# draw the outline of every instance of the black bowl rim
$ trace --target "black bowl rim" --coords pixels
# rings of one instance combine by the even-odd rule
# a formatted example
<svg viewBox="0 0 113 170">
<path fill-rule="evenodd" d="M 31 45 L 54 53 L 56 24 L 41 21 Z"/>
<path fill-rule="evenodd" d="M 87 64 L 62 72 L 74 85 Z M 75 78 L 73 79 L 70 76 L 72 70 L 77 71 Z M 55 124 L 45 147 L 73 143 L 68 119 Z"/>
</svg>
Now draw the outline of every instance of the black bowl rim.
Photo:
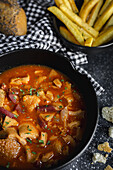
<svg viewBox="0 0 113 170">
<path fill-rule="evenodd" d="M 96 114 L 96 118 L 93 132 L 92 133 L 89 140 L 83 149 L 76 155 L 65 163 L 64 163 L 61 165 L 54 168 L 55 167 L 49 169 L 52 170 L 58 170 L 64 167 L 65 167 L 74 161 L 83 154 L 83 153 L 87 148 L 91 142 L 96 131 L 99 119 L 99 110 L 98 101 L 95 90 L 94 89 L 91 82 L 90 81 L 86 75 L 79 73 L 76 69 L 75 71 L 69 60 L 62 55 L 57 53 L 52 52 L 47 50 L 39 49 L 34 49 L 30 48 L 28 49 L 24 49 L 16 50 L 9 52 L 5 53 L 7 54 L 1 55 L 0 60 L 4 57 L 7 57 L 12 54 L 17 54 L 15 53 L 21 52 L 28 51 L 28 54 L 30 50 L 31 52 L 35 51 L 39 52 L 41 51 L 45 53 L 52 54 L 53 54 L 61 58 L 63 58 L 63 60 L 66 60 L 70 65 L 73 71 L 74 71 L 79 75 L 87 79 L 88 82 L 94 95 L 96 104 L 96 109 L 97 113 Z M 45 64 L 44 64 L 45 66 L 47 65 Z M 5 72 L 7 70 L 6 68 Z M 16 59 L 16 56 L 15 57 Z"/>
</svg>

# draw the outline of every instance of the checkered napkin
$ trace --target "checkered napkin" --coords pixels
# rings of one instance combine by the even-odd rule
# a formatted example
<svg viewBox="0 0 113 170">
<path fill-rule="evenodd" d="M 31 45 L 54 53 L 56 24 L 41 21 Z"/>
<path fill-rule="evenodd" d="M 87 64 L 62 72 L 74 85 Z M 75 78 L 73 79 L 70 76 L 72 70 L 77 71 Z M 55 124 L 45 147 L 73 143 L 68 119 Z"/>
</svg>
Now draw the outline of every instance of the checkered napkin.
<svg viewBox="0 0 113 170">
<path fill-rule="evenodd" d="M 76 69 L 80 72 L 80 73 L 85 74 L 89 77 L 92 83 L 97 94 L 97 95 L 101 95 L 101 94 L 104 90 L 87 72 L 77 65 L 81 64 L 85 64 L 88 63 L 87 59 L 87 55 L 81 52 L 77 52 L 75 53 L 66 48 L 58 38 L 53 28 L 51 21 L 51 19 L 47 10 L 47 7 L 53 5 L 54 1 L 50 0 L 19 0 L 20 5 L 23 7 L 26 13 L 27 19 L 27 27 L 28 25 L 27 31 L 28 29 L 27 35 L 21 36 L 7 36 L 1 33 L 0 34 L 0 55 L 1 55 L 5 54 L 14 50 L 31 48 L 48 50 L 51 51 L 60 53 L 64 55 L 64 57 L 68 58 L 70 62 L 74 67 Z"/>
</svg>

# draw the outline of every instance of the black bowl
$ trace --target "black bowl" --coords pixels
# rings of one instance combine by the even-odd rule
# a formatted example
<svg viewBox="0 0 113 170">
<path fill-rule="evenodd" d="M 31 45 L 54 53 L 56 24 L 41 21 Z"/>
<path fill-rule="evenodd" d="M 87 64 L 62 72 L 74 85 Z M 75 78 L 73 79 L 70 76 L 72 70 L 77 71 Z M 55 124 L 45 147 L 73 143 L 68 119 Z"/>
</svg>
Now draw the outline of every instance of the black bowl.
<svg viewBox="0 0 113 170">
<path fill-rule="evenodd" d="M 31 64 L 40 65 L 38 64 L 48 66 L 57 70 L 68 76 L 75 84 L 79 91 L 82 95 L 85 103 L 87 116 L 86 117 L 86 127 L 84 132 L 83 137 L 79 145 L 80 146 L 76 148 L 74 154 L 67 162 L 63 163 L 63 165 L 58 165 L 58 167 L 55 167 L 55 170 L 59 169 L 67 165 L 73 161 L 76 161 L 76 158 L 82 154 L 89 144 L 90 143 L 96 129 L 96 127 L 98 119 L 98 111 L 97 98 L 93 87 L 92 86 L 91 82 L 89 80 L 86 75 L 83 75 L 74 70 L 68 60 L 62 56 L 59 55 L 52 52 L 47 51 L 43 50 L 30 49 L 26 49 L 26 50 L 15 51 L 4 56 L 0 57 L 0 73 L 4 72 L 5 70 L 18 66 Z"/>
<path fill-rule="evenodd" d="M 75 44 L 69 41 L 63 37 L 60 33 L 59 28 L 60 26 L 64 26 L 64 25 L 59 19 L 58 20 L 56 16 L 50 13 L 51 19 L 53 24 L 54 30 L 57 34 L 58 36 L 61 40 L 64 45 L 68 48 L 75 52 L 77 51 L 81 51 L 87 54 L 91 55 L 99 53 L 104 53 L 108 51 L 108 50 L 112 50 L 113 46 L 113 40 L 106 44 L 100 46 L 94 47 L 89 47 Z M 78 8 L 79 10 L 82 5 L 83 1 L 84 0 L 75 0 L 76 4 Z"/>
</svg>

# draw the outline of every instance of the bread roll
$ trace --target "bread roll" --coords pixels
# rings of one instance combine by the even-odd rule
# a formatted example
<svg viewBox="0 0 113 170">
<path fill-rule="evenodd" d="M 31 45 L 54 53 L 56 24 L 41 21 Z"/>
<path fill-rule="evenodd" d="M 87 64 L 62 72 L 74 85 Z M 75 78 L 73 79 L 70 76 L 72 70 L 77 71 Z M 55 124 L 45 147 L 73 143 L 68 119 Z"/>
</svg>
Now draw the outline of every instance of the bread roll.
<svg viewBox="0 0 113 170">
<path fill-rule="evenodd" d="M 18 36 L 25 35 L 27 31 L 27 20 L 26 15 L 24 11 L 19 5 L 17 2 L 17 0 L 0 0 L 0 32 L 1 32 L 7 35 L 13 35 Z"/>
</svg>

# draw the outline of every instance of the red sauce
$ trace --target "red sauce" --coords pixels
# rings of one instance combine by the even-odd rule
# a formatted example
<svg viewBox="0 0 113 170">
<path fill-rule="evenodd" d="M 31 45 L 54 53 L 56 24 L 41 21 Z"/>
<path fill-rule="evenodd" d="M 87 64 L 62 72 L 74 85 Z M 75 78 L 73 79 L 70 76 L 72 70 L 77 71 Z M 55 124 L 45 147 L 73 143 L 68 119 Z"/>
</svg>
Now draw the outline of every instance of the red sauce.
<svg viewBox="0 0 113 170">
<path fill-rule="evenodd" d="M 75 86 L 66 76 L 61 73 L 50 68 L 45 66 L 28 65 L 14 68 L 4 72 L 0 76 L 0 82 L 1 88 L 5 94 L 5 98 L 0 99 L 3 102 L 1 107 L 7 110 L 15 115 L 9 122 L 5 121 L 10 117 L 7 116 L 3 117 L 3 113 L 1 113 L 1 132 L 8 134 L 4 139 L 0 133 L 0 137 L 2 141 L 10 138 L 15 141 L 19 144 L 20 148 L 18 152 L 12 154 L 14 155 L 10 158 L 4 153 L 0 147 L 0 165 L 3 166 L 14 169 L 33 169 L 51 167 L 57 164 L 66 160 L 79 143 L 81 139 L 83 132 L 85 120 L 85 112 L 84 105 L 82 97 L 78 91 Z M 7 129 L 10 131 L 11 126 L 16 132 L 19 137 L 11 137 Z M 12 119 L 16 121 L 16 125 L 14 124 L 10 125 Z M 24 145 L 20 140 L 24 140 Z M 11 151 L 14 152 L 14 150 Z"/>
</svg>

